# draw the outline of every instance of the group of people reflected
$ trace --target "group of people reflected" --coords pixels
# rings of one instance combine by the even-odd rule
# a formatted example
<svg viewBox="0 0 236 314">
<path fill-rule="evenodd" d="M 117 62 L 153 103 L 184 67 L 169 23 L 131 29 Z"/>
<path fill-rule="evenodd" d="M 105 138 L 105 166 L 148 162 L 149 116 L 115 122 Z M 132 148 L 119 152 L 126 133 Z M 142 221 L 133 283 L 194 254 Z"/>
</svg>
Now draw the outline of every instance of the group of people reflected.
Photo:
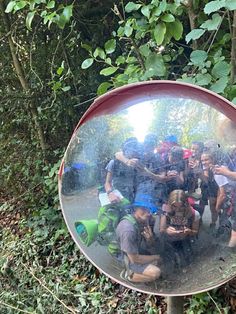
<svg viewBox="0 0 236 314">
<path fill-rule="evenodd" d="M 189 148 L 182 148 L 175 135 L 168 136 L 158 145 L 156 134 L 148 134 L 142 144 L 134 137 L 128 138 L 106 167 L 106 176 L 104 189 L 110 204 L 104 207 L 102 218 L 106 217 L 108 223 L 112 222 L 113 226 L 110 231 L 111 236 L 107 244 L 124 267 L 120 275 L 123 280 L 134 284 L 156 281 L 161 275 L 163 265 L 171 265 L 175 268 L 184 268 L 192 263 L 194 255 L 194 246 L 198 240 L 199 234 L 204 226 L 208 233 L 228 251 L 236 252 L 236 149 L 231 147 L 229 151 L 213 140 L 208 140 L 204 142 L 194 141 Z M 228 120 L 227 122 L 232 132 L 236 132 L 236 125 Z"/>
</svg>

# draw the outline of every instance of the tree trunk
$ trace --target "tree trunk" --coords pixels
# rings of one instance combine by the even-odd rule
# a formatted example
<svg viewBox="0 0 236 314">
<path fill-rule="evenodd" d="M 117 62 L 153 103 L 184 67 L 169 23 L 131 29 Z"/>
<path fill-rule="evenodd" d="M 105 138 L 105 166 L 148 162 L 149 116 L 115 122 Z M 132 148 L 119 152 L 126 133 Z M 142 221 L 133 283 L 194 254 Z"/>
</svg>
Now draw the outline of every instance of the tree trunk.
<svg viewBox="0 0 236 314">
<path fill-rule="evenodd" d="M 5 13 L 5 9 L 4 0 L 0 0 L 0 11 L 2 14 L 4 24 L 6 33 L 6 37 L 7 37 L 14 67 L 18 78 L 22 87 L 22 88 L 26 93 L 30 93 L 30 87 L 28 82 L 26 78 L 21 64 L 19 60 L 15 50 L 15 46 L 11 37 L 11 33 L 10 24 L 7 14 Z M 31 114 L 33 118 L 35 129 L 37 133 L 40 146 L 44 154 L 45 157 L 46 155 L 47 146 L 42 127 L 40 124 L 38 117 L 37 107 L 33 101 L 31 100 L 29 103 L 29 109 Z"/>
<path fill-rule="evenodd" d="M 236 10 L 234 10 L 233 15 L 232 32 L 232 36 L 231 53 L 231 84 L 234 84 L 235 80 L 236 70 Z"/>
</svg>

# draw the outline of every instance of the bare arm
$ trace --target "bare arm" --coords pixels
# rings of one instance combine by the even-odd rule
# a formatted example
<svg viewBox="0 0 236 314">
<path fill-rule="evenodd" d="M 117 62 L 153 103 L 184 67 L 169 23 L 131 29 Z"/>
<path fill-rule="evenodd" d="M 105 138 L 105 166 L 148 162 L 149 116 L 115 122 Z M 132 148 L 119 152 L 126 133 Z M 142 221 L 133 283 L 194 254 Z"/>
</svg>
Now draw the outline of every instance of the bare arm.
<svg viewBox="0 0 236 314">
<path fill-rule="evenodd" d="M 227 177 L 232 180 L 236 180 L 236 172 L 231 171 L 227 168 L 229 167 L 222 166 L 220 167 L 215 167 L 214 169 L 214 173 L 217 174 L 223 175 Z"/>
<path fill-rule="evenodd" d="M 216 211 L 219 212 L 224 201 L 226 196 L 225 190 L 224 186 L 220 187 L 219 187 L 217 196 L 216 205 Z"/>
<path fill-rule="evenodd" d="M 112 186 L 112 173 L 108 171 L 107 174 L 105 184 L 105 191 L 107 192 L 108 196 L 110 202 L 113 203 L 120 202 L 121 200 L 116 194 L 112 192 L 113 187 Z"/>
<path fill-rule="evenodd" d="M 154 262 L 159 262 L 160 260 L 160 256 L 158 255 L 147 255 L 131 254 L 127 254 L 129 259 L 131 263 L 144 264 Z"/>
</svg>

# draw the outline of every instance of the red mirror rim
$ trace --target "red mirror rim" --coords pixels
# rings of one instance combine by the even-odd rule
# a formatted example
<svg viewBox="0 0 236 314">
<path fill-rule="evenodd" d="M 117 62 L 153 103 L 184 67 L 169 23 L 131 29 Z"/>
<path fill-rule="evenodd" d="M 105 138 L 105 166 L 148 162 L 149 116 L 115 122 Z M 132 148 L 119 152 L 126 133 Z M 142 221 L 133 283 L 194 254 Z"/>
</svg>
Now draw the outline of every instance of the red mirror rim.
<svg viewBox="0 0 236 314">
<path fill-rule="evenodd" d="M 212 107 L 220 112 L 236 123 L 236 107 L 229 101 L 223 97 L 213 92 L 201 87 L 187 83 L 164 80 L 159 81 L 157 80 L 140 82 L 123 86 L 112 90 L 101 96 L 96 99 L 82 117 L 76 127 L 68 145 L 68 147 L 76 132 L 81 125 L 95 117 L 102 115 L 111 114 L 127 108 L 132 105 L 148 100 L 167 96 L 170 97 L 177 97 L 185 99 L 191 99 L 199 101 Z M 132 288 L 134 290 L 148 294 L 163 296 L 183 296 L 201 293 L 218 287 L 235 277 L 235 274 L 229 278 L 224 279 L 220 282 L 212 287 L 182 294 L 170 294 L 154 293 L 133 287 Z M 97 268 L 108 277 L 114 281 L 114 278 L 103 270 L 99 268 L 93 260 L 80 248 L 81 251 L 88 260 Z M 58 174 L 59 195 L 60 191 L 61 181 L 64 165 L 63 159 Z M 117 279 L 116 279 L 115 281 L 130 289 L 132 287 Z M 75 243 L 77 242 L 69 228 L 68 228 Z M 63 210 L 62 211 L 65 222 L 67 222 Z M 61 207 L 62 209 L 61 196 L 60 198 Z"/>
</svg>

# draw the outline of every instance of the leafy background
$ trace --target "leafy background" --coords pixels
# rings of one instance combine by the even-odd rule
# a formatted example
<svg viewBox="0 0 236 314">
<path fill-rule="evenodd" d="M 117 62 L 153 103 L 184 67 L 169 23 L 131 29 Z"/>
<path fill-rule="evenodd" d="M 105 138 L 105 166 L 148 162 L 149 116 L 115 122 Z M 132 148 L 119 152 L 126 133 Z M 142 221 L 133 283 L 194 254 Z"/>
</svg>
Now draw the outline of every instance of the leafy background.
<svg viewBox="0 0 236 314">
<path fill-rule="evenodd" d="M 74 1 L 22 0 L 7 1 L 0 0 L 0 111 L 1 115 L 0 152 L 1 173 L 0 188 L 0 305 L 1 313 L 134 313 L 165 313 L 166 306 L 163 298 L 149 296 L 123 288 L 102 275 L 87 262 L 72 242 L 62 219 L 57 197 L 57 175 L 59 164 L 76 123 L 95 98 L 110 89 L 134 82 L 156 79 L 178 80 L 195 84 L 209 89 L 236 103 L 236 0 L 218 0 L 214 1 L 192 0 L 113 1 L 85 0 Z M 186 313 L 235 313 L 235 303 L 232 292 L 233 282 L 222 288 L 186 299 Z"/>
</svg>

